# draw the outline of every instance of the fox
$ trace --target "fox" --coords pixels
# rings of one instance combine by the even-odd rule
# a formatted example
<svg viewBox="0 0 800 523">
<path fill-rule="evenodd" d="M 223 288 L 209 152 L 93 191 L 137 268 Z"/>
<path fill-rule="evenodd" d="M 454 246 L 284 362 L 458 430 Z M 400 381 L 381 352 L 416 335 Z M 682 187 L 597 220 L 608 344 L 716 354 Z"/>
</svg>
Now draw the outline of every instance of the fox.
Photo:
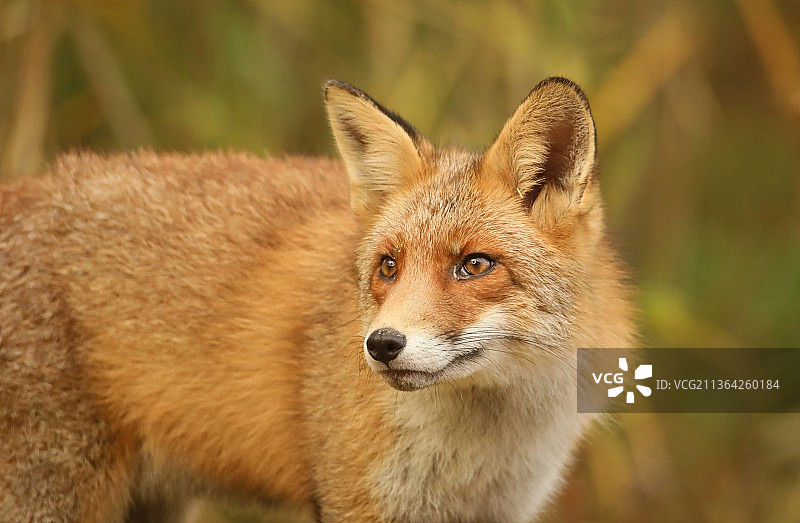
<svg viewBox="0 0 800 523">
<path fill-rule="evenodd" d="M 71 152 L 58 157 L 41 175 L 4 182 L 0 189 L 0 521 L 117 522 L 130 518 L 138 502 L 174 492 L 205 492 L 292 503 L 320 522 L 534 521 L 558 492 L 581 439 L 598 415 L 578 413 L 576 406 L 576 348 L 628 347 L 635 339 L 631 286 L 606 230 L 597 174 L 595 125 L 585 93 L 572 81 L 554 76 L 539 83 L 514 111 L 490 146 L 481 152 L 433 144 L 404 119 L 348 83 L 332 80 L 324 85 L 325 108 L 340 159 L 297 156 L 270 158 L 244 153 Z"/>
</svg>

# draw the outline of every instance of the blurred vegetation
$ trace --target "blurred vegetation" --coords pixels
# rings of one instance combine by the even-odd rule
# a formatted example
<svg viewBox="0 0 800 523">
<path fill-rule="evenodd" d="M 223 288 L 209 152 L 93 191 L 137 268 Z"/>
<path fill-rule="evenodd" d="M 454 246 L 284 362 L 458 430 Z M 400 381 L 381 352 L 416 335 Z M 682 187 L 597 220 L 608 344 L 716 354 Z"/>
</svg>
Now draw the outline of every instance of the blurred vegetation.
<svg viewBox="0 0 800 523">
<path fill-rule="evenodd" d="M 163 150 L 246 149 L 265 154 L 334 154 L 321 104 L 321 84 L 330 77 L 357 84 L 410 120 L 429 137 L 478 147 L 488 144 L 519 101 L 541 78 L 556 74 L 573 78 L 585 88 L 593 105 L 599 135 L 602 182 L 612 229 L 638 288 L 644 344 L 651 346 L 799 346 L 800 338 L 800 3 L 786 0 L 727 0 L 655 2 L 612 1 L 348 1 L 170 0 L 68 1 L 0 0 L 0 176 L 34 173 L 61 151 L 73 148 L 108 150 L 147 147 Z M 621 416 L 595 431 L 565 489 L 546 519 L 558 521 L 796 521 L 800 518 L 800 420 L 797 415 L 630 415 Z M 194 511 L 197 521 L 249 520 L 255 516 L 207 508 Z"/>
</svg>

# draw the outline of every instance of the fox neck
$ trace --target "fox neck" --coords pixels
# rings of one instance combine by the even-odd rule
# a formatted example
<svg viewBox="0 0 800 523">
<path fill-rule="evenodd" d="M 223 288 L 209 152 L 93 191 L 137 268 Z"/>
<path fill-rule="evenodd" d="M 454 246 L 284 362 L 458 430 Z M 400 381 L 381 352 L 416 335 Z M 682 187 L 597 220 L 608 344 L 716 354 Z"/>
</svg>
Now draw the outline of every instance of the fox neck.
<svg viewBox="0 0 800 523">
<path fill-rule="evenodd" d="M 396 393 L 393 414 L 397 435 L 396 443 L 372 477 L 387 504 L 410 520 L 441 520 L 451 519 L 512 521 L 530 519 L 541 507 L 559 483 L 562 470 L 583 427 L 589 420 L 577 415 L 574 393 L 563 382 L 556 388 L 556 379 L 541 376 L 513 386 L 452 388 L 446 385 L 411 393 Z M 419 500 L 419 488 L 425 489 L 425 500 Z M 560 379 L 570 379 L 565 372 Z"/>
<path fill-rule="evenodd" d="M 505 423 L 511 424 L 519 422 L 521 418 L 542 418 L 543 423 L 555 412 L 571 407 L 575 402 L 574 391 L 576 378 L 573 372 L 553 366 L 529 376 L 525 379 L 520 378 L 493 385 L 460 385 L 443 383 L 426 390 L 411 393 L 397 392 L 392 402 L 399 407 L 396 411 L 397 421 L 404 424 L 425 426 L 435 419 L 438 423 L 451 422 L 463 427 L 467 424 L 481 425 L 485 422 L 491 422 L 493 426 L 501 426 Z"/>
</svg>

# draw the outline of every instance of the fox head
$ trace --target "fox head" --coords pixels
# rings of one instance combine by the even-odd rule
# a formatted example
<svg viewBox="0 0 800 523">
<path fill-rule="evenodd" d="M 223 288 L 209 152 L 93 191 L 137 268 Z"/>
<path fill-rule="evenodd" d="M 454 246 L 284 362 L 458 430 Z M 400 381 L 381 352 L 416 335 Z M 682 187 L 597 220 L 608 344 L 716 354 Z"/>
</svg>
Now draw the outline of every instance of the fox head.
<svg viewBox="0 0 800 523">
<path fill-rule="evenodd" d="M 602 214 L 595 176 L 595 128 L 586 97 L 574 83 L 562 78 L 549 78 L 536 86 L 508 120 L 492 145 L 480 154 L 457 149 L 435 147 L 404 120 L 356 88 L 336 80 L 325 86 L 326 107 L 333 133 L 351 184 L 351 205 L 365 232 L 357 254 L 360 300 L 364 321 L 364 355 L 370 367 L 398 390 L 414 390 L 440 383 L 476 385 L 503 382 L 549 362 L 564 365 L 574 341 L 577 317 L 575 296 L 581 292 L 595 248 L 602 236 Z"/>
</svg>

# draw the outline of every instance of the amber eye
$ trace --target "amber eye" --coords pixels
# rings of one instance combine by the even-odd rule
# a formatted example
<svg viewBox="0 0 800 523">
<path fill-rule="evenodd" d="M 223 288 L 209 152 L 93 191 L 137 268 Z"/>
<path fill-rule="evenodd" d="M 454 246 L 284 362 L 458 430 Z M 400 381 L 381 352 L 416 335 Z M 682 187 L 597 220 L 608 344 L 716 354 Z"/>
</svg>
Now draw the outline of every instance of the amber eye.
<svg viewBox="0 0 800 523">
<path fill-rule="evenodd" d="M 384 255 L 381 260 L 379 268 L 379 274 L 383 279 L 390 280 L 394 279 L 397 271 L 396 260 L 388 256 Z"/>
<path fill-rule="evenodd" d="M 477 253 L 468 255 L 455 269 L 455 277 L 461 279 L 470 278 L 483 275 L 489 272 L 495 265 L 495 261 L 484 254 Z"/>
</svg>

